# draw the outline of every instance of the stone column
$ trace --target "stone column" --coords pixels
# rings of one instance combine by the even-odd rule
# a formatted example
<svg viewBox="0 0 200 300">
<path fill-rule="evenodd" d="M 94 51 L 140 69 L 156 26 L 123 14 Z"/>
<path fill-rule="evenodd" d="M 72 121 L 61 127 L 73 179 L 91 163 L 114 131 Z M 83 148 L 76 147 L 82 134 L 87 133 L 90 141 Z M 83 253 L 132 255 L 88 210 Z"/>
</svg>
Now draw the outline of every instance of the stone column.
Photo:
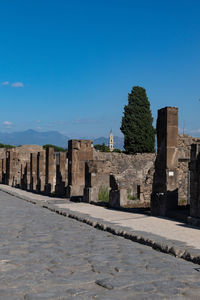
<svg viewBox="0 0 200 300">
<path fill-rule="evenodd" d="M 5 185 L 6 183 L 6 158 L 3 158 L 2 161 L 2 180 Z"/>
<path fill-rule="evenodd" d="M 31 177 L 30 166 L 30 162 L 31 161 L 27 162 L 26 167 L 26 189 L 29 190 L 30 190 L 31 184 Z"/>
<path fill-rule="evenodd" d="M 192 144 L 191 147 L 191 154 L 189 166 L 190 174 L 190 216 L 193 217 L 200 217 L 200 144 Z"/>
<path fill-rule="evenodd" d="M 153 190 L 151 198 L 151 210 L 153 215 L 158 215 L 165 216 L 169 210 L 173 210 L 177 208 L 178 202 L 178 140 L 178 108 L 174 107 L 166 107 L 158 110 L 157 126 L 157 155 L 155 165 L 155 171 L 153 185 Z"/>
<path fill-rule="evenodd" d="M 42 192 L 42 194 L 45 190 L 45 186 L 46 172 L 45 167 L 46 165 L 45 160 L 46 158 L 45 153 L 46 155 L 45 151 L 42 151 L 37 154 L 37 186 L 36 188 L 38 192 Z"/>
<path fill-rule="evenodd" d="M 30 190 L 35 191 L 36 191 L 37 179 L 37 153 L 31 153 L 30 156 L 30 173 L 31 179 Z"/>
<path fill-rule="evenodd" d="M 0 183 L 4 182 L 3 181 L 3 161 L 4 160 L 0 159 Z"/>
<path fill-rule="evenodd" d="M 51 194 L 55 192 L 56 176 L 56 161 L 54 149 L 53 147 L 50 147 L 46 149 L 46 180 L 45 191 L 47 194 Z"/>
<path fill-rule="evenodd" d="M 14 152 L 12 150 L 8 150 L 6 153 L 6 184 L 10 186 L 13 186 L 14 176 L 14 166 L 13 162 L 14 158 Z"/>
<path fill-rule="evenodd" d="M 68 183 L 67 176 L 67 161 L 66 152 L 59 152 L 58 157 L 57 155 L 56 172 L 56 188 L 55 186 L 56 195 L 61 196 L 65 196 L 66 194 L 66 187 Z"/>
<path fill-rule="evenodd" d="M 78 196 L 83 196 L 85 183 L 85 162 L 93 159 L 93 145 L 91 140 L 72 140 L 68 141 L 68 180 L 67 193 L 67 197 Z"/>
<path fill-rule="evenodd" d="M 26 168 L 26 164 L 24 163 L 22 163 L 21 166 L 21 180 L 20 187 L 21 189 L 25 189 L 25 183 L 26 185 L 25 180 Z"/>
</svg>

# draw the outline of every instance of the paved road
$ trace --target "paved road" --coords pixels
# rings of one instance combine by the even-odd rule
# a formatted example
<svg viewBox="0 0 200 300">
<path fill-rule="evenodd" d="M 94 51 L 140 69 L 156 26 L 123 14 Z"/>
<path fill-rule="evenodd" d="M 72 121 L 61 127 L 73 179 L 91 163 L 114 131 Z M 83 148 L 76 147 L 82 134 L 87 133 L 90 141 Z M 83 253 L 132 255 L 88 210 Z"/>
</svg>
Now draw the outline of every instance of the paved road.
<svg viewBox="0 0 200 300">
<path fill-rule="evenodd" d="M 0 300 L 25 299 L 101 299 L 200 299 L 200 272 L 194 270 L 200 266 L 155 251 L 150 248 L 93 228 L 87 225 L 54 213 L 42 208 L 7 194 L 0 192 Z"/>
</svg>

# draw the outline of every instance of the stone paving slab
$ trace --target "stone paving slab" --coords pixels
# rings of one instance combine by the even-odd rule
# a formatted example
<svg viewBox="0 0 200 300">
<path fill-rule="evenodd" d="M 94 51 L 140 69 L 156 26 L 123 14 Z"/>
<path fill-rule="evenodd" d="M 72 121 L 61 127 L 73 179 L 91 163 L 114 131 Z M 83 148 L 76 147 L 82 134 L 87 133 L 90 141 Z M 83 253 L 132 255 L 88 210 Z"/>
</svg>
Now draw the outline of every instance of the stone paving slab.
<svg viewBox="0 0 200 300">
<path fill-rule="evenodd" d="M 0 190 L 4 191 L 28 201 L 38 204 L 50 210 L 88 224 L 99 229 L 107 231 L 112 233 L 140 243 L 151 246 L 153 248 L 196 263 L 200 264 L 200 230 L 197 226 L 196 228 L 186 224 L 165 218 L 154 217 L 144 214 L 124 212 L 110 209 L 85 203 L 74 203 L 66 199 L 44 196 L 32 193 L 4 185 L 0 185 Z"/>
<path fill-rule="evenodd" d="M 30 199 L 25 201 L 16 196 L 0 191 L 0 300 L 45 300 L 70 300 L 74 299 L 83 300 L 97 299 L 102 300 L 130 300 L 139 299 L 153 300 L 157 299 L 166 300 L 199 299 L 200 291 L 200 277 L 199 266 L 187 261 L 153 250 L 149 247 L 139 244 L 102 230 L 98 230 L 88 225 L 52 212 L 48 203 L 49 208 L 45 209 L 40 205 L 30 203 Z"/>
</svg>

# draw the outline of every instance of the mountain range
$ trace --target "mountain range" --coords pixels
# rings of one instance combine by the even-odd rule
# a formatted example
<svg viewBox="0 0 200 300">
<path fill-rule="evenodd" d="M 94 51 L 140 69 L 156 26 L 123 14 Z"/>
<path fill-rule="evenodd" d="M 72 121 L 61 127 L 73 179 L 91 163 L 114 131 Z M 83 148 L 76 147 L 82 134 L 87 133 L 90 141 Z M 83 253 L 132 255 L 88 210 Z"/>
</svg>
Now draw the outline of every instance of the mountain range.
<svg viewBox="0 0 200 300">
<path fill-rule="evenodd" d="M 65 148 L 69 147 L 68 146 L 68 141 L 70 138 L 56 131 L 39 132 L 31 129 L 28 130 L 19 132 L 6 133 L 0 132 L 0 143 L 13 145 L 18 146 L 18 145 L 31 144 L 41 145 L 50 144 L 56 145 Z M 123 144 L 124 140 L 122 137 L 114 136 L 114 147 L 123 150 Z M 98 137 L 100 138 L 95 138 L 93 139 L 94 145 L 99 144 L 106 143 L 104 144 L 108 145 L 109 139 L 105 137 Z"/>
</svg>

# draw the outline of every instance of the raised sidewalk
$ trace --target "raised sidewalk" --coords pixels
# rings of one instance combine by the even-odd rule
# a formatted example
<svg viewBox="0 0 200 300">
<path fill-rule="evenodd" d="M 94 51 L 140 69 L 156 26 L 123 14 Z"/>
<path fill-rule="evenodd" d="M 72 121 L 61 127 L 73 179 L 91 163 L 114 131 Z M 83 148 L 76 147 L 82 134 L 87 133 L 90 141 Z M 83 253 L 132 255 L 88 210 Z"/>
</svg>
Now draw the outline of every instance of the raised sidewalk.
<svg viewBox="0 0 200 300">
<path fill-rule="evenodd" d="M 63 198 L 54 198 L 28 192 L 5 185 L 0 184 L 0 190 L 27 201 L 33 203 L 67 217 L 73 218 L 77 220 L 99 229 L 104 230 L 123 237 L 145 245 L 150 246 L 155 249 L 187 260 L 195 263 L 200 264 L 200 228 L 191 226 L 183 223 L 166 218 L 156 217 L 140 213 L 133 213 L 109 209 L 104 207 L 83 203 L 75 203 Z"/>
</svg>

